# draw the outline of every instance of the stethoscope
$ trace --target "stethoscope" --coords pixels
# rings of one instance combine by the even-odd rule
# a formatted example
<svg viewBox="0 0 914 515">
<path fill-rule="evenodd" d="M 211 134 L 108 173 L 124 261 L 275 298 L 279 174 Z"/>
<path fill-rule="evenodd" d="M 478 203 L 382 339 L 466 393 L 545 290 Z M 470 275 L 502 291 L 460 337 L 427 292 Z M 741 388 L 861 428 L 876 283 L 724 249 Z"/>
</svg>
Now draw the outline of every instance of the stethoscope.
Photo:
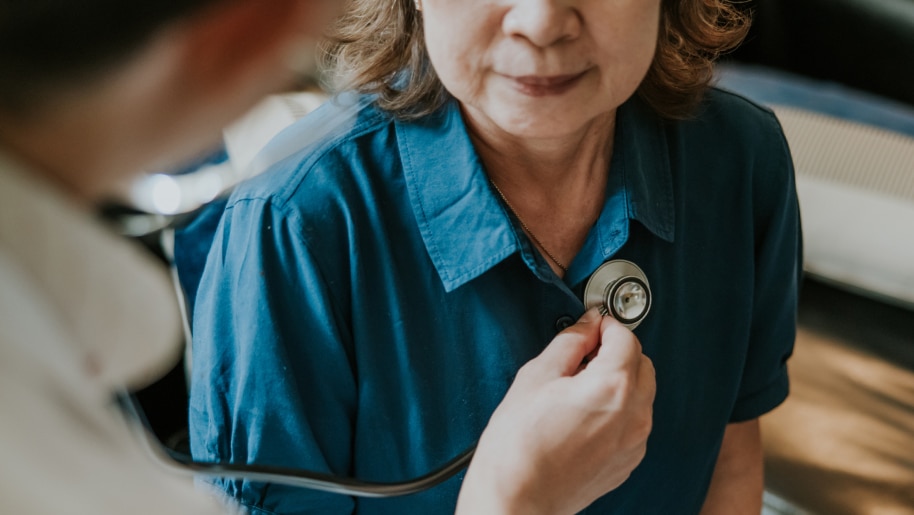
<svg viewBox="0 0 914 515">
<path fill-rule="evenodd" d="M 175 452 L 156 439 L 137 399 L 130 394 L 120 398 L 125 411 L 136 419 L 139 437 L 155 460 L 173 472 L 184 475 L 236 479 L 274 483 L 360 497 L 391 497 L 419 492 L 433 487 L 454 476 L 468 466 L 476 447 L 475 443 L 441 467 L 417 478 L 394 482 L 371 482 L 290 468 L 260 465 L 202 462 L 194 460 L 185 454 Z M 651 293 L 649 283 L 643 271 L 632 262 L 619 259 L 604 263 L 589 278 L 584 291 L 585 309 L 597 308 L 606 316 L 611 316 L 629 328 L 634 330 L 644 319 L 651 308 Z"/>
<path fill-rule="evenodd" d="M 177 225 L 190 218 L 215 197 L 223 195 L 243 179 L 257 175 L 273 164 L 305 148 L 328 132 L 354 123 L 360 105 L 357 96 L 336 99 L 340 109 L 323 123 L 323 130 L 311 133 L 291 130 L 285 138 L 277 138 L 271 146 L 265 149 L 243 170 L 235 170 L 230 163 L 208 167 L 189 176 L 151 175 L 136 183 L 130 194 L 131 204 L 137 208 L 139 214 L 127 216 L 120 224 L 122 232 L 128 235 L 139 236 Z M 156 438 L 141 406 L 135 396 L 127 394 L 119 398 L 125 411 L 139 423 L 133 424 L 148 453 L 160 464 L 176 474 L 198 477 L 224 478 L 274 483 L 353 496 L 381 498 L 411 494 L 431 488 L 449 479 L 467 467 L 475 451 L 475 443 L 440 467 L 422 476 L 398 482 L 369 482 L 322 473 L 284 467 L 197 461 L 185 454 L 173 451 Z M 647 315 L 651 306 L 651 295 L 648 281 L 643 271 L 632 262 L 618 259 L 601 264 L 585 284 L 584 303 L 586 309 L 598 308 L 604 316 L 611 316 L 633 330 Z"/>
<path fill-rule="evenodd" d="M 598 308 L 604 316 L 611 316 L 633 331 L 646 318 L 651 306 L 651 293 L 648 280 L 641 268 L 627 260 L 617 259 L 602 264 L 589 278 L 584 291 L 584 303 L 586 309 Z"/>
</svg>

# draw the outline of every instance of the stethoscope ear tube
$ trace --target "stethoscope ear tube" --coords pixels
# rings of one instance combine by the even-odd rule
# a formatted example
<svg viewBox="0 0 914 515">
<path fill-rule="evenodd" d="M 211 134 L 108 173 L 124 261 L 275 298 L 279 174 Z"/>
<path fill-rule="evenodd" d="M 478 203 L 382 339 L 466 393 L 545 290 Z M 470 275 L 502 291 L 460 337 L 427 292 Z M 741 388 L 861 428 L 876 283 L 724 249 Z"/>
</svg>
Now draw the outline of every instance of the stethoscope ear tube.
<svg viewBox="0 0 914 515">
<path fill-rule="evenodd" d="M 611 260 L 603 264 L 592 274 L 585 287 L 584 294 L 584 303 L 586 309 L 598 308 L 604 316 L 611 316 L 633 331 L 644 319 L 650 310 L 652 301 L 649 283 L 645 274 L 638 266 L 628 260 Z"/>
<path fill-rule="evenodd" d="M 119 396 L 120 405 L 132 420 L 139 438 L 148 452 L 156 462 L 170 471 L 181 475 L 226 478 L 275 483 L 352 496 L 381 498 L 398 496 L 421 492 L 444 482 L 468 466 L 475 451 L 475 443 L 443 466 L 417 478 L 395 482 L 371 482 L 316 472 L 282 467 L 195 461 L 190 456 L 170 450 L 154 436 L 141 405 L 134 395 L 125 393 Z"/>
<path fill-rule="evenodd" d="M 118 397 L 122 408 L 131 420 L 140 440 L 155 462 L 175 473 L 184 475 L 239 479 L 282 484 L 353 496 L 381 498 L 412 494 L 434 487 L 455 475 L 468 466 L 475 451 L 475 443 L 438 469 L 416 478 L 397 482 L 371 482 L 316 472 L 283 467 L 196 461 L 189 456 L 171 450 L 156 438 L 138 400 L 131 393 L 124 393 Z M 592 275 L 585 286 L 584 301 L 586 309 L 598 308 L 606 316 L 612 316 L 631 329 L 637 327 L 649 312 L 651 305 L 650 287 L 644 272 L 634 263 L 623 260 L 614 260 L 603 264 Z"/>
</svg>

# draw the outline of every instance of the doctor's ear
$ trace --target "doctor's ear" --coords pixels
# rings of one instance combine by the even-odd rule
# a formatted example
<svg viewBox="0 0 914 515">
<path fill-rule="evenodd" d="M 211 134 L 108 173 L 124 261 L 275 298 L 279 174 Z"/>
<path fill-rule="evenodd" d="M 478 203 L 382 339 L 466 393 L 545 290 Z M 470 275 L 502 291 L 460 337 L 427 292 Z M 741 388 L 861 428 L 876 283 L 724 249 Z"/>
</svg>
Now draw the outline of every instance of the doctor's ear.
<svg viewBox="0 0 914 515">
<path fill-rule="evenodd" d="M 320 37 L 325 24 L 333 13 L 328 5 L 335 3 L 325 0 L 231 0 L 218 2 L 183 23 L 178 29 L 184 32 L 184 77 L 187 87 L 200 89 L 218 94 L 222 89 L 237 87 L 242 83 L 254 94 L 264 94 L 265 90 L 255 93 L 256 89 L 276 90 L 293 78 L 295 64 L 290 58 L 291 54 L 311 51 L 307 43 Z"/>
</svg>

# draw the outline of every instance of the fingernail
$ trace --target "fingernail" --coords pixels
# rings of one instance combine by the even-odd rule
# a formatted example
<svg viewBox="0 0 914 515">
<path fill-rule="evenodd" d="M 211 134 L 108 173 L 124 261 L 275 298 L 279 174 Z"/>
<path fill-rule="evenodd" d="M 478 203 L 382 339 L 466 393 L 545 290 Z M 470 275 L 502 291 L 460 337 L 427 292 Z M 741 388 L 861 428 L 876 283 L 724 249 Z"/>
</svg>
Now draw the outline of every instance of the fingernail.
<svg viewBox="0 0 914 515">
<path fill-rule="evenodd" d="M 593 322 L 602 318 L 598 308 L 591 308 L 581 317 L 580 321 L 583 322 L 589 323 Z"/>
</svg>

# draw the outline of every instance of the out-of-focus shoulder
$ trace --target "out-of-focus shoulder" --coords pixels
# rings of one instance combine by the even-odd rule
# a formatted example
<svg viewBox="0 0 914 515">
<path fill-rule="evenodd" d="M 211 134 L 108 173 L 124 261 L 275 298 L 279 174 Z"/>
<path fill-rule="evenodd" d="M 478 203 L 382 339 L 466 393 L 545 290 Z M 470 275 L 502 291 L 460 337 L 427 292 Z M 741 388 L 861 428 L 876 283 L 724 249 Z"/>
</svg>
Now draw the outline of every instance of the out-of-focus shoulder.
<svg viewBox="0 0 914 515">
<path fill-rule="evenodd" d="M 716 86 L 713 86 L 708 89 L 707 96 L 710 102 L 718 103 L 724 105 L 728 105 L 740 109 L 752 111 L 761 111 L 761 114 L 768 115 L 773 115 L 771 109 L 748 98 L 738 93 Z"/>
<path fill-rule="evenodd" d="M 392 118 L 376 107 L 369 97 L 352 94 L 332 98 L 315 110 L 280 132 L 263 150 L 257 158 L 268 164 L 262 173 L 242 183 L 233 193 L 227 205 L 231 206 L 240 201 L 256 199 L 268 200 L 277 205 L 285 205 L 303 187 L 313 189 L 328 180 L 340 180 L 340 175 L 324 173 L 340 166 L 344 154 L 354 146 L 358 145 L 359 139 L 393 123 Z"/>
<path fill-rule="evenodd" d="M 781 125 L 775 114 L 769 107 L 759 104 L 740 95 L 717 87 L 711 87 L 707 92 L 702 102 L 692 117 L 670 126 L 677 137 L 688 144 L 700 146 L 712 144 L 721 149 L 730 149 L 729 154 L 747 159 L 783 161 L 789 160 L 789 148 Z"/>
<path fill-rule="evenodd" d="M 774 130 L 777 134 L 782 132 L 775 114 L 769 107 L 765 106 L 736 93 L 717 87 L 711 87 L 707 92 L 705 98 L 696 115 L 698 119 L 710 119 L 717 123 L 722 123 L 728 126 L 742 127 L 744 131 L 750 131 L 754 132 L 760 129 Z"/>
</svg>

